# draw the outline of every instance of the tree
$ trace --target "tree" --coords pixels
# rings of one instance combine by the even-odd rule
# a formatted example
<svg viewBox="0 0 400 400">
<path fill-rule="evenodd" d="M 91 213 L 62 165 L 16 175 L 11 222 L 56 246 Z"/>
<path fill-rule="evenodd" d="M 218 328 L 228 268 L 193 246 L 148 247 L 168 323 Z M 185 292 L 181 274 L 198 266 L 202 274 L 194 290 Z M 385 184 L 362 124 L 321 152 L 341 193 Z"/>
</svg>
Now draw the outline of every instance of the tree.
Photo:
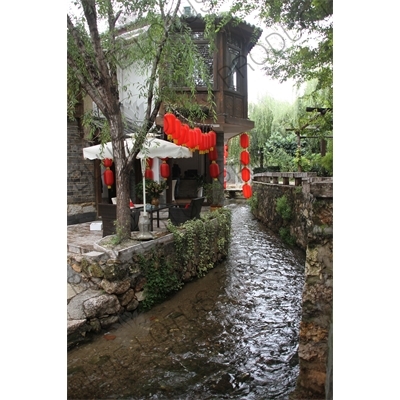
<svg viewBox="0 0 400 400">
<path fill-rule="evenodd" d="M 271 77 L 283 81 L 292 79 L 301 84 L 314 79 L 318 80 L 317 90 L 324 88 L 332 89 L 333 69 L 333 0 L 233 0 L 230 13 L 240 18 L 245 18 L 253 12 L 268 28 L 278 26 L 284 29 L 285 34 L 272 33 L 266 37 L 265 43 L 261 43 L 266 52 L 264 71 Z M 280 46 L 275 46 L 271 44 L 274 34 L 276 39 L 280 36 Z M 217 7 L 221 6 L 224 1 L 220 0 Z M 216 3 L 212 0 L 208 3 Z"/>
<path fill-rule="evenodd" d="M 250 150 L 251 159 L 255 161 L 257 155 L 260 156 L 260 167 L 262 167 L 264 154 L 263 153 L 266 140 L 274 133 L 280 132 L 285 134 L 285 123 L 287 120 L 291 107 L 289 103 L 279 101 L 269 96 L 265 96 L 256 104 L 249 104 L 249 118 L 254 121 L 255 126 L 250 133 Z"/>
<path fill-rule="evenodd" d="M 104 118 L 102 140 L 112 140 L 117 198 L 117 232 L 120 240 L 130 237 L 129 178 L 136 155 L 143 146 L 147 134 L 154 126 L 156 117 L 163 102 L 183 105 L 192 104 L 196 79 L 206 82 L 211 103 L 211 89 L 207 67 L 192 40 L 190 30 L 178 13 L 182 1 L 142 0 L 72 0 L 71 11 L 67 13 L 67 34 L 68 50 L 67 55 L 68 77 L 68 114 L 71 115 L 80 95 L 87 94 L 97 106 Z M 128 97 L 133 91 L 146 98 L 146 106 L 143 120 L 135 127 L 137 134 L 134 147 L 129 155 L 125 155 L 124 139 L 125 116 L 121 108 L 121 93 Z M 118 79 L 118 69 L 134 66 L 138 72 L 146 75 L 146 80 L 134 88 L 120 87 Z M 188 95 L 180 96 L 174 88 L 173 83 L 178 81 L 192 90 Z M 143 29 L 144 34 L 133 35 L 125 40 L 123 34 L 133 29 Z M 160 77 L 169 77 L 160 84 Z"/>
</svg>

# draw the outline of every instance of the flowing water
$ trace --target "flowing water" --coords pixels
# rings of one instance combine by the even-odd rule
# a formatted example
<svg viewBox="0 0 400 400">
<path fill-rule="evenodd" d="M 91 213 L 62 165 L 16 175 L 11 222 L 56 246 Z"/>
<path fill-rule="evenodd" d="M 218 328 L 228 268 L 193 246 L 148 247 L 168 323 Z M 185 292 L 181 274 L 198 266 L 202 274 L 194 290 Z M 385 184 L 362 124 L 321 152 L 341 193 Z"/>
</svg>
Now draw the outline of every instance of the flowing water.
<svg viewBox="0 0 400 400">
<path fill-rule="evenodd" d="M 120 324 L 107 335 L 100 335 L 91 342 L 68 351 L 68 399 L 243 399 L 288 399 L 288 394 L 294 390 L 299 370 L 297 353 L 298 345 L 298 335 L 301 313 L 301 296 L 304 279 L 304 253 L 287 248 L 280 239 L 252 217 L 248 204 L 233 203 L 227 206 L 232 209 L 232 238 L 228 258 L 201 279 L 188 284 L 170 299 L 150 310 Z"/>
</svg>

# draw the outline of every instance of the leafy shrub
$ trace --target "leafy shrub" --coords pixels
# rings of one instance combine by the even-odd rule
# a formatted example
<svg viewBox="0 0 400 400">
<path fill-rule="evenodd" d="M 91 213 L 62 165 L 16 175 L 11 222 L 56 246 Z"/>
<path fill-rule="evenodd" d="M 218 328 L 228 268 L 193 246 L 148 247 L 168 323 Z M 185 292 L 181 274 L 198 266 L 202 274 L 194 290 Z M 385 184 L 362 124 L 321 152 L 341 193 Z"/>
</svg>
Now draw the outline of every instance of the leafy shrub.
<svg viewBox="0 0 400 400">
<path fill-rule="evenodd" d="M 279 197 L 276 202 L 276 210 L 279 215 L 285 220 L 287 221 L 291 219 L 292 217 L 292 211 L 291 206 L 288 199 L 286 195 L 282 195 L 284 196 Z"/>
</svg>

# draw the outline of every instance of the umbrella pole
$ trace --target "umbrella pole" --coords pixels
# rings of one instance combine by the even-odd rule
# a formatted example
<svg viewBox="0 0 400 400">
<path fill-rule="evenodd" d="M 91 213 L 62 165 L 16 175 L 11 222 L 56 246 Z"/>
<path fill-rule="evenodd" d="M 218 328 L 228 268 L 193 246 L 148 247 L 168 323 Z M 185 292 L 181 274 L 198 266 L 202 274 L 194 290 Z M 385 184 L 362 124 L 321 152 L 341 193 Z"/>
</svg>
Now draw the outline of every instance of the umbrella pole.
<svg viewBox="0 0 400 400">
<path fill-rule="evenodd" d="M 146 202 L 146 198 L 145 181 L 145 175 L 143 175 L 143 182 L 142 180 L 143 184 L 143 194 L 144 210 L 144 216 L 147 216 Z"/>
</svg>

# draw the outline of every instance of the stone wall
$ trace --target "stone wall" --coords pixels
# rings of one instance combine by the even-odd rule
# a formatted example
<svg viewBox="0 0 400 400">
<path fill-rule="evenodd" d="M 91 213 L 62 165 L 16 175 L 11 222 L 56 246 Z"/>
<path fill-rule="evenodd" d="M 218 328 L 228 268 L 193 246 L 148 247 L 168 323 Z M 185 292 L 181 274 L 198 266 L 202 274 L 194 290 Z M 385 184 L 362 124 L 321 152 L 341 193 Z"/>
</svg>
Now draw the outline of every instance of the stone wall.
<svg viewBox="0 0 400 400">
<path fill-rule="evenodd" d="M 68 121 L 67 124 L 67 225 L 86 222 L 95 220 L 97 215 L 95 200 L 95 183 L 94 162 L 89 160 L 83 160 L 82 148 L 89 146 L 88 142 L 81 137 L 81 132 L 76 121 L 74 122 Z"/>
<path fill-rule="evenodd" d="M 94 244 L 94 251 L 79 255 L 70 253 L 67 260 L 68 282 L 69 293 L 67 305 L 68 323 L 67 329 L 68 348 L 86 339 L 89 333 L 96 333 L 123 319 L 129 319 L 139 310 L 139 306 L 144 303 L 149 292 L 145 289 L 150 275 L 143 270 L 143 258 L 152 270 L 157 269 L 166 276 L 175 275 L 175 287 L 180 288 L 187 282 L 201 275 L 227 256 L 229 246 L 230 224 L 226 223 L 228 210 L 224 210 L 225 216 L 221 213 L 218 217 L 205 220 L 189 221 L 195 224 L 203 224 L 201 228 L 205 241 L 200 244 L 198 237 L 193 244 L 195 249 L 192 254 L 189 245 L 179 244 L 179 249 L 173 232 L 152 240 L 141 242 L 136 241 L 130 246 L 119 250 L 115 247 L 108 247 L 104 244 L 111 237 L 106 237 Z M 181 236 L 185 234 L 178 228 Z M 205 253 L 204 248 L 210 249 Z M 172 270 L 166 270 L 172 266 Z M 203 258 L 206 253 L 207 259 Z"/>
<path fill-rule="evenodd" d="M 291 233 L 296 239 L 296 244 L 306 250 L 305 281 L 302 302 L 302 316 L 299 335 L 299 357 L 300 371 L 295 391 L 291 394 L 290 399 L 332 399 L 333 369 L 332 351 L 333 341 L 333 321 L 332 316 L 333 302 L 333 179 L 305 178 L 300 186 L 265 183 L 253 181 L 253 191 L 256 201 L 256 205 L 253 209 L 254 215 L 262 221 L 273 231 L 278 232 L 284 226 L 288 227 Z M 276 211 L 277 198 L 286 195 L 292 208 L 292 218 L 286 222 Z"/>
</svg>

